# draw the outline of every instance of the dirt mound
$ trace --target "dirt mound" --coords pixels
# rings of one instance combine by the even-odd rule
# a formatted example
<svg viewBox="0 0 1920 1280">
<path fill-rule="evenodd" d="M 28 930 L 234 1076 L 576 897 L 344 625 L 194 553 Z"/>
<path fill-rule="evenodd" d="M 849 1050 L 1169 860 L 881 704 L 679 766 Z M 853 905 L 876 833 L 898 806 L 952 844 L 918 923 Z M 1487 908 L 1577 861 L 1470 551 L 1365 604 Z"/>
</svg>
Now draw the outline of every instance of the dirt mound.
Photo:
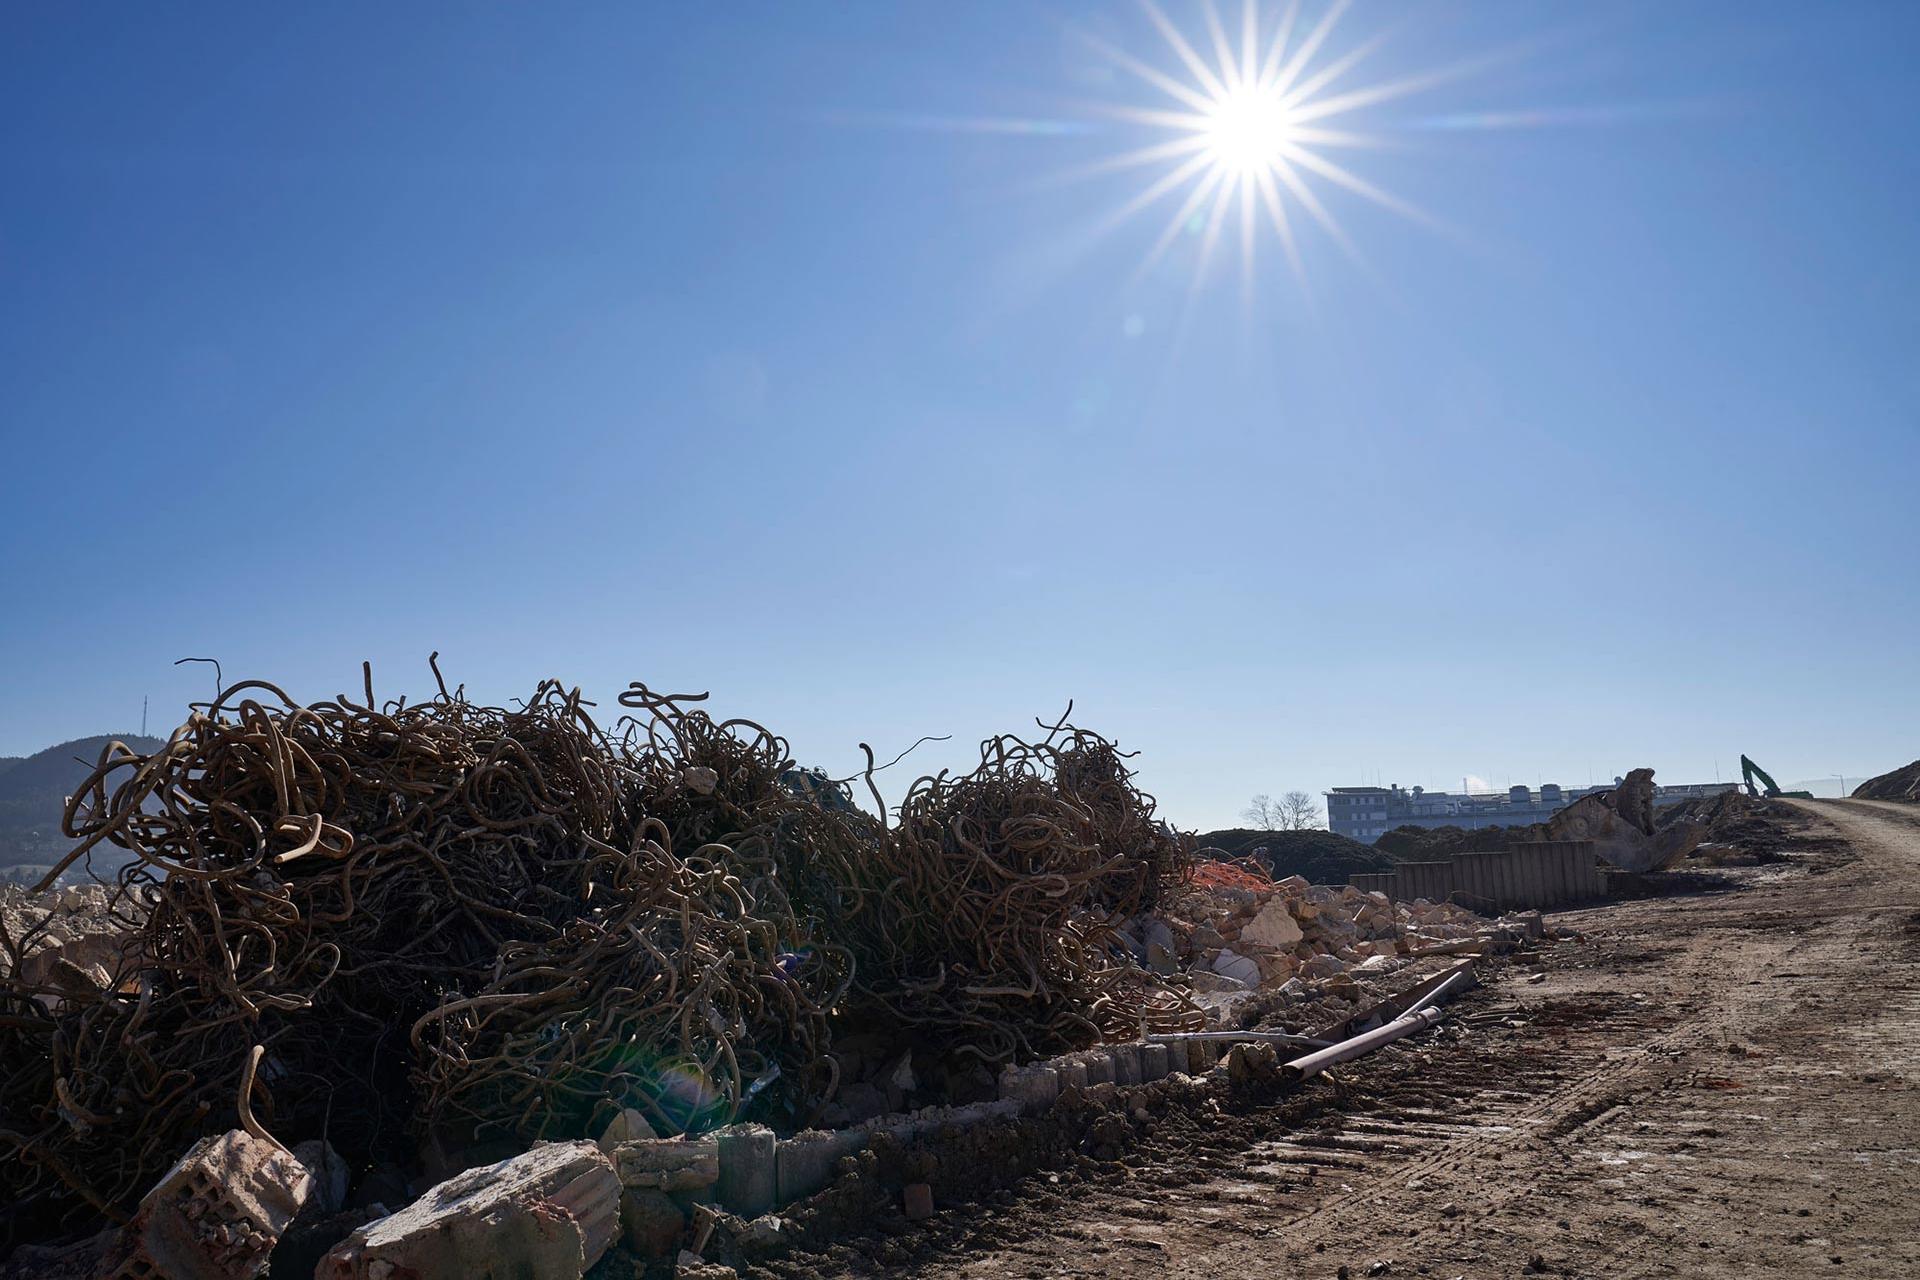
<svg viewBox="0 0 1920 1280">
<path fill-rule="evenodd" d="M 1219 850 L 1231 859 L 1257 855 L 1277 879 L 1297 875 L 1314 884 L 1344 885 L 1352 875 L 1392 870 L 1397 859 L 1384 851 L 1322 829 L 1295 831 L 1272 831 L 1245 829 L 1227 829 L 1203 834 L 1196 838 L 1200 850 Z"/>
<path fill-rule="evenodd" d="M 1503 850 L 1514 844 L 1549 839 L 1545 824 L 1511 827 L 1493 826 L 1469 830 L 1454 826 L 1431 828 L 1403 825 L 1381 835 L 1372 847 L 1397 861 L 1444 861 L 1459 853 Z"/>
<path fill-rule="evenodd" d="M 1914 802 L 1920 802 L 1920 759 L 1908 765 L 1871 779 L 1857 787 L 1852 793 L 1852 798 Z"/>
</svg>

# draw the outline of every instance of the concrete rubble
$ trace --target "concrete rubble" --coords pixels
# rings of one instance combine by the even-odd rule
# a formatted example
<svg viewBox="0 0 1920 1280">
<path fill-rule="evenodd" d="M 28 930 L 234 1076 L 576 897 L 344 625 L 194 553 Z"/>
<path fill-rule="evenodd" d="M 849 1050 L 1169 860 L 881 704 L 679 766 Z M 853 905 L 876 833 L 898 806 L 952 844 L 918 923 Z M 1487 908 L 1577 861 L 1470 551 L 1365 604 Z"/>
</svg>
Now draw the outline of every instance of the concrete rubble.
<svg viewBox="0 0 1920 1280">
<path fill-rule="evenodd" d="M 1474 948 L 1489 921 L 1451 902 L 1391 902 L 1384 894 L 1343 886 L 1315 886 L 1296 876 L 1274 881 L 1249 868 L 1223 865 L 1162 906 L 1158 914 L 1130 922 L 1123 934 L 1142 956 L 1154 944 L 1166 949 L 1175 982 L 1183 982 L 1216 1027 L 1232 1024 L 1238 1011 L 1255 992 L 1303 1000 L 1326 989 L 1355 998 L 1364 993 L 1354 978 L 1380 979 L 1399 971 L 1418 957 Z"/>
<path fill-rule="evenodd" d="M 466 1171 L 438 1185 L 402 1210 L 356 1231 L 324 1258 L 315 1280 L 513 1280 L 534 1276 L 564 1280 L 583 1275 L 607 1250 L 620 1231 L 622 1185 L 611 1160 L 591 1141 L 540 1144 L 516 1158 Z"/>
<path fill-rule="evenodd" d="M 265 1274 L 273 1246 L 313 1195 L 314 1179 L 300 1160 L 275 1143 L 235 1130 L 199 1142 L 145 1195 L 133 1220 L 122 1231 L 101 1274 L 111 1280 L 248 1280 Z"/>
<path fill-rule="evenodd" d="M 76 983 L 97 992 L 111 990 L 133 959 L 132 938 L 123 920 L 114 919 L 114 890 L 105 884 L 65 885 L 37 895 L 14 884 L 0 885 L 0 920 L 8 937 L 29 939 L 19 976 L 28 983 L 69 987 Z M 0 973 L 5 971 L 9 959 L 0 951 Z M 132 909 L 128 899 L 122 898 L 119 905 L 122 912 Z"/>
</svg>

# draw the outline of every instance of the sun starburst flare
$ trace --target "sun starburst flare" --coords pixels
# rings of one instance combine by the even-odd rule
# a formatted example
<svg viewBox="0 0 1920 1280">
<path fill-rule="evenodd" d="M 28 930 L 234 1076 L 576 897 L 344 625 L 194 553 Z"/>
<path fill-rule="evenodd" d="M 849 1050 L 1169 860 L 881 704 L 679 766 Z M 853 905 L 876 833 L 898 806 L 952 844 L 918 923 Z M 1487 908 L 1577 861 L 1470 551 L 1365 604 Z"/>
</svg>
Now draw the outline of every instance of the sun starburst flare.
<svg viewBox="0 0 1920 1280">
<path fill-rule="evenodd" d="M 1379 36 L 1333 58 L 1321 56 L 1349 3 L 1335 0 L 1310 27 L 1302 24 L 1297 0 L 1268 23 L 1257 0 L 1243 0 L 1237 37 L 1228 33 L 1212 0 L 1202 3 L 1207 55 L 1151 0 L 1141 2 L 1179 69 L 1174 74 L 1108 43 L 1088 38 L 1101 55 L 1162 97 L 1151 105 L 1100 103 L 1096 112 L 1168 135 L 1158 140 L 1082 167 L 1079 176 L 1158 166 L 1162 171 L 1102 221 L 1103 230 L 1169 201 L 1173 209 L 1140 267 L 1141 275 L 1153 268 L 1186 230 L 1201 234 L 1196 281 L 1206 273 L 1230 221 L 1236 224 L 1244 280 L 1251 283 L 1258 240 L 1266 228 L 1275 235 L 1303 289 L 1307 281 L 1297 229 L 1301 219 L 1310 220 L 1363 267 L 1366 261 L 1316 189 L 1329 184 L 1409 219 L 1431 224 L 1432 218 L 1328 157 L 1331 150 L 1386 146 L 1385 138 L 1337 126 L 1341 117 L 1422 90 L 1462 73 L 1455 68 L 1349 88 L 1350 73 L 1379 47 Z"/>
</svg>

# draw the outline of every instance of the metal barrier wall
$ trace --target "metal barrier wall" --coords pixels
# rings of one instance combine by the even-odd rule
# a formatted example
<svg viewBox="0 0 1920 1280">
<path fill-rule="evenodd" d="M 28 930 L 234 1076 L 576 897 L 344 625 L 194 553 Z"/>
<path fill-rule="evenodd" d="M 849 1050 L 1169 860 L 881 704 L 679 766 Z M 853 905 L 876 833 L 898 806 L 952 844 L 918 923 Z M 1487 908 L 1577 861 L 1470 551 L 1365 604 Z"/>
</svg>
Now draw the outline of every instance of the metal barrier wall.
<svg viewBox="0 0 1920 1280">
<path fill-rule="evenodd" d="M 1604 882 L 1592 841 L 1541 841 L 1517 845 L 1506 850 L 1463 853 L 1446 862 L 1401 863 L 1395 872 L 1355 875 L 1349 884 L 1366 891 L 1382 892 L 1397 900 L 1444 901 L 1457 892 L 1494 903 L 1500 910 L 1522 910 L 1558 906 L 1603 896 Z"/>
</svg>

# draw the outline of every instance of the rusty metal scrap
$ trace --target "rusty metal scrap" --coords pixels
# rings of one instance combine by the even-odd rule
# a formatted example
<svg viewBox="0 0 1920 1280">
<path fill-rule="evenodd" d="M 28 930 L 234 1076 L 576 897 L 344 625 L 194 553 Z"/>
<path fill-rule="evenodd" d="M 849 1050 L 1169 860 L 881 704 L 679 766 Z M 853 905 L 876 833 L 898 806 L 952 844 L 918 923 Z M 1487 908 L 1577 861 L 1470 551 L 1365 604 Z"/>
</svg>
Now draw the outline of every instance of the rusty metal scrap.
<svg viewBox="0 0 1920 1280">
<path fill-rule="evenodd" d="M 635 714 L 603 730 L 578 692 L 547 681 L 514 710 L 479 705 L 445 686 L 423 703 L 377 702 L 368 671 L 363 694 L 301 706 L 273 684 L 241 682 L 204 704 L 150 757 L 113 745 L 67 809 L 73 861 L 105 843 L 132 853 L 116 894 L 131 940 L 108 985 L 58 985 L 21 974 L 30 939 L 0 936 L 0 1249 L 122 1215 L 195 1138 L 237 1126 L 288 1143 L 323 1135 L 355 1164 L 413 1163 L 420 1147 L 584 1136 L 632 1106 L 660 1133 L 699 1131 L 743 1117 L 802 1124 L 836 1089 L 832 1035 L 847 1026 L 1000 1063 L 1120 1035 L 1198 1025 L 1190 1005 L 1157 987 L 1113 946 L 1112 923 L 1151 904 L 1181 873 L 1186 852 L 1105 739 L 1058 723 L 1039 742 L 993 738 L 973 772 L 919 779 L 888 820 L 798 786 L 786 742 L 754 722 L 710 718 L 697 695 L 659 695 L 636 683 L 620 699 Z"/>
</svg>

